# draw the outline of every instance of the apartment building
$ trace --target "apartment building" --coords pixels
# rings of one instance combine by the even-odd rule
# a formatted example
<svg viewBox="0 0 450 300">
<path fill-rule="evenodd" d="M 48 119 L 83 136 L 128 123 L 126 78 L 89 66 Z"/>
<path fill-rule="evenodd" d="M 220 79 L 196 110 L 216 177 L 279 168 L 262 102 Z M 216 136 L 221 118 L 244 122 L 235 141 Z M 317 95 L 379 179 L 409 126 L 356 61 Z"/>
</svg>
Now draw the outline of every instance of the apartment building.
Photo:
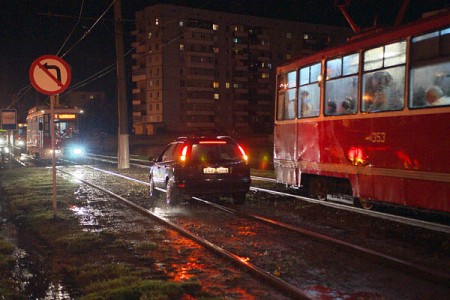
<svg viewBox="0 0 450 300">
<path fill-rule="evenodd" d="M 136 23 L 133 60 L 132 79 L 134 87 L 132 91 L 132 113 L 134 134 L 151 135 L 161 132 L 183 133 L 216 132 L 222 134 L 266 134 L 272 132 L 275 86 L 275 67 L 289 60 L 343 42 L 350 33 L 349 29 L 345 28 L 280 20 L 161 4 L 156 4 L 136 13 Z"/>
</svg>

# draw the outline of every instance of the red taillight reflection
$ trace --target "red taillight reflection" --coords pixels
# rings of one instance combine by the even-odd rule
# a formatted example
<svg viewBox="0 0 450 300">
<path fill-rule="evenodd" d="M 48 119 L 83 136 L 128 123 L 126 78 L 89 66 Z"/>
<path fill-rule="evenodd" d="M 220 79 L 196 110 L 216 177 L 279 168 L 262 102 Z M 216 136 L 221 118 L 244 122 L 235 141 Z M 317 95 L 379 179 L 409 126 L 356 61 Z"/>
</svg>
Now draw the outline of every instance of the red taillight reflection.
<svg viewBox="0 0 450 300">
<path fill-rule="evenodd" d="M 185 145 L 182 150 L 182 152 L 180 158 L 181 161 L 186 161 L 186 158 L 188 147 L 189 146 Z"/>
<path fill-rule="evenodd" d="M 366 159 L 363 148 L 359 147 L 351 147 L 348 151 L 347 155 L 349 160 L 355 165 L 364 165 Z"/>
<path fill-rule="evenodd" d="M 248 157 L 245 152 L 243 148 L 239 145 L 238 146 L 238 147 L 245 161 L 248 161 Z"/>
</svg>

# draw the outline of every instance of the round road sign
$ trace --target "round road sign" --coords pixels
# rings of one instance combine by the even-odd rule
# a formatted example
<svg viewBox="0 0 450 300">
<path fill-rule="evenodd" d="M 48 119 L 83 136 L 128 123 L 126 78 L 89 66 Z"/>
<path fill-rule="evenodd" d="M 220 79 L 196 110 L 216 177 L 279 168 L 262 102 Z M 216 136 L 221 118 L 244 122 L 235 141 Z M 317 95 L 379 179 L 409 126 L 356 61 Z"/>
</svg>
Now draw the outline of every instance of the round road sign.
<svg viewBox="0 0 450 300">
<path fill-rule="evenodd" d="M 53 55 L 45 55 L 36 59 L 32 64 L 29 71 L 30 80 L 35 89 L 44 94 L 49 95 L 54 95 L 59 94 L 65 90 L 70 84 L 71 78 L 70 66 L 65 61 L 58 57 Z"/>
</svg>

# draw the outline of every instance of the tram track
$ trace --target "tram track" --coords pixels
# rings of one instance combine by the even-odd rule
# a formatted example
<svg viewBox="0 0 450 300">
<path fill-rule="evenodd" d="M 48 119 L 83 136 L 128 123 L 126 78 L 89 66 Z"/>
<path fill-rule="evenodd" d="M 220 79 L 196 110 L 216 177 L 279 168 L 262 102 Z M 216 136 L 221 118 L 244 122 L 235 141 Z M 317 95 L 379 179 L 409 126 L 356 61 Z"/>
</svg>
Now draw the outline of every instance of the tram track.
<svg viewBox="0 0 450 300">
<path fill-rule="evenodd" d="M 450 281 L 448 274 L 441 273 L 401 259 L 387 255 L 362 247 L 348 243 L 326 236 L 306 230 L 268 218 L 256 215 L 252 215 L 237 211 L 231 208 L 220 205 L 197 198 L 194 199 L 196 200 L 222 210 L 239 217 L 243 217 L 274 226 L 283 228 L 300 234 L 304 236 L 312 237 L 322 243 L 324 242 L 348 250 L 350 249 L 352 253 L 357 253 L 362 257 L 370 257 L 376 261 L 381 262 L 385 265 L 396 266 L 397 269 L 434 282 L 438 282 L 449 285 Z M 235 258 L 234 262 L 245 266 L 249 265 L 248 261 L 244 261 L 241 256 L 231 253 L 226 250 L 219 254 L 225 257 Z M 294 294 L 298 292 L 296 288 L 293 289 L 288 286 L 284 286 L 284 283 L 277 282 L 278 277 L 275 277 L 275 282 L 270 283 Z M 269 277 L 274 277 L 269 273 L 257 268 L 250 269 L 250 272 L 264 278 L 268 273 Z M 215 251 L 221 252 L 221 247 L 204 241 L 206 248 Z M 119 177 L 127 180 L 131 180 L 140 184 L 148 185 L 147 183 L 131 177 L 118 174 Z M 112 172 L 93 167 L 90 169 L 107 173 L 113 176 L 117 176 L 117 173 Z M 145 213 L 150 212 L 146 208 L 135 208 Z M 304 292 L 300 291 L 296 297 L 303 297 Z M 185 230 L 179 229 L 180 233 L 189 235 L 190 233 L 182 232 Z M 200 234 L 194 234 L 196 238 Z M 171 226 L 176 223 L 170 222 Z M 270 281 L 271 278 L 265 278 Z M 129 204 L 133 206 L 137 204 Z"/>
<path fill-rule="evenodd" d="M 273 189 L 259 187 L 255 186 L 254 182 L 259 181 L 263 182 L 276 183 L 276 179 L 258 176 L 251 176 L 253 183 L 250 189 L 252 191 L 266 193 L 283 197 L 287 197 L 320 205 L 363 215 L 382 219 L 398 223 L 425 229 L 450 234 L 450 226 L 443 224 L 403 216 L 372 210 L 368 210 L 331 201 L 325 201 L 303 196 L 297 195 L 291 192 L 280 191 Z M 89 154 L 89 158 L 108 163 L 117 163 L 117 157 L 104 155 L 93 154 Z M 140 168 L 149 168 L 149 166 L 144 164 L 147 161 L 140 159 L 129 159 L 136 163 L 130 163 L 130 165 Z"/>
<path fill-rule="evenodd" d="M 59 168 L 58 171 L 76 178 L 82 182 L 115 198 L 143 214 L 173 229 L 183 235 L 195 241 L 209 250 L 214 252 L 236 264 L 247 271 L 262 279 L 267 283 L 277 288 L 281 291 L 296 299 L 311 299 L 305 292 L 256 266 L 252 264 L 245 258 L 231 252 L 187 230 L 165 218 L 161 217 L 147 209 L 107 189 L 83 179 L 80 179 L 77 175 L 63 170 Z M 137 181 L 136 179 L 128 178 L 130 180 Z M 125 176 L 120 176 L 121 178 L 125 178 Z M 107 173 L 112 174 L 112 171 Z M 94 169 L 98 170 L 100 169 L 96 168 Z"/>
</svg>

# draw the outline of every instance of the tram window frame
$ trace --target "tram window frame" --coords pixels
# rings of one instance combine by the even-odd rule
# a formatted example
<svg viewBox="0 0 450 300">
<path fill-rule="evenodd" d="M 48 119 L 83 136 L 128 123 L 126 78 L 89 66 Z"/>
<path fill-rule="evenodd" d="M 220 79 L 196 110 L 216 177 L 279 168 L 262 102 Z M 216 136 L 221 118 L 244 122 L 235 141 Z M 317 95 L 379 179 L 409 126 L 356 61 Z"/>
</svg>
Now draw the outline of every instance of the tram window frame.
<svg viewBox="0 0 450 300">
<path fill-rule="evenodd" d="M 363 68 L 361 90 L 361 111 L 368 113 L 402 110 L 405 105 L 406 62 L 407 48 L 407 41 L 403 38 L 402 40 L 373 48 L 364 50 L 363 53 Z"/>
<path fill-rule="evenodd" d="M 359 67 L 360 55 L 358 51 L 341 57 L 334 58 L 327 60 L 325 69 L 327 71 L 325 84 L 324 111 L 324 116 L 329 116 L 353 114 L 357 114 L 359 71 Z M 350 94 L 346 92 L 351 90 Z"/>
<path fill-rule="evenodd" d="M 450 62 L 449 58 L 450 50 L 450 27 L 441 29 L 412 37 L 411 40 L 411 62 L 408 106 L 410 109 L 427 108 L 450 105 Z"/>
<path fill-rule="evenodd" d="M 278 80 L 277 106 L 277 117 L 276 115 L 278 121 L 289 120 L 295 120 L 297 107 L 296 109 L 297 79 L 297 70 L 290 70 L 292 71 L 285 72 L 279 75 Z"/>
<path fill-rule="evenodd" d="M 303 67 L 299 69 L 299 80 L 297 108 L 297 114 L 298 118 L 306 118 L 315 117 L 319 116 L 320 112 L 320 96 L 321 90 L 319 86 L 319 81 L 321 77 L 322 73 L 322 64 L 320 61 Z"/>
</svg>

